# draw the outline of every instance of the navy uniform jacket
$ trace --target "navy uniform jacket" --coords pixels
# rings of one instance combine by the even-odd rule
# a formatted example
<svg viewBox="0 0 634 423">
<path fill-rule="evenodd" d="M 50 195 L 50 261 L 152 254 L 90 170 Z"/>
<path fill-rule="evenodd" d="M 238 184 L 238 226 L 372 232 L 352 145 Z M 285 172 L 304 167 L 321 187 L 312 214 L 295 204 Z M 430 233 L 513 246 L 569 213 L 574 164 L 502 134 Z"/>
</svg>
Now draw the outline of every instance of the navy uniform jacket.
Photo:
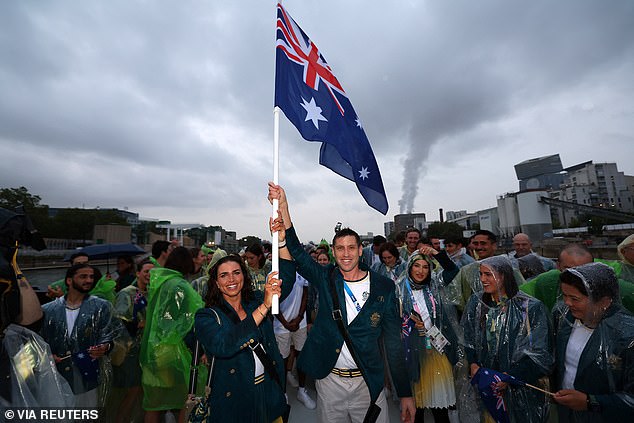
<svg viewBox="0 0 634 423">
<path fill-rule="evenodd" d="M 574 389 L 594 396 L 603 409 L 600 413 L 585 411 L 574 411 L 559 404 L 559 422 L 601 422 L 634 421 L 634 317 L 620 306 L 613 304 L 608 308 L 604 317 L 590 337 L 581 355 L 574 383 Z M 565 358 L 567 345 L 571 334 L 574 318 L 569 311 L 560 322 L 557 335 L 556 358 L 557 371 L 556 378 L 558 390 L 561 386 L 565 370 Z"/>
<path fill-rule="evenodd" d="M 224 302 L 224 306 L 214 306 L 213 310 L 207 307 L 197 311 L 195 318 L 195 333 L 209 357 L 215 356 L 212 390 L 210 399 L 211 413 L 208 422 L 226 423 L 231 422 L 271 422 L 283 414 L 286 408 L 286 399 L 284 395 L 284 389 L 265 372 L 264 388 L 260 390 L 254 383 L 255 363 L 251 347 L 259 342 L 272 360 L 281 383 L 285 384 L 285 375 L 284 362 L 279 352 L 270 315 L 257 327 L 251 313 L 263 303 L 264 293 L 255 291 L 251 300 L 242 299 L 242 305 L 247 315 L 245 319 L 240 322 L 238 315 L 228 303 Z M 283 281 L 280 302 L 284 300 L 292 290 L 295 272 L 286 273 L 282 270 L 279 277 Z"/>
<path fill-rule="evenodd" d="M 411 393 L 400 336 L 401 326 L 394 282 L 370 270 L 360 261 L 360 269 L 370 272 L 370 295 L 358 315 L 347 327 L 359 359 L 359 365 L 368 380 L 371 399 L 376 400 L 384 385 L 384 363 L 381 354 L 380 339 L 384 342 L 387 359 L 396 391 L 399 397 L 410 397 Z M 334 367 L 344 342 L 332 315 L 333 305 L 328 278 L 333 265 L 321 266 L 312 259 L 301 246 L 293 227 L 286 230 L 286 240 L 288 249 L 296 262 L 299 274 L 308 280 L 319 292 L 319 310 L 305 345 L 298 359 L 298 367 L 314 379 L 324 379 Z M 339 270 L 335 270 L 333 274 L 343 317 L 343 321 L 347 323 L 343 277 Z M 292 265 L 287 261 L 280 260 L 280 267 Z"/>
</svg>

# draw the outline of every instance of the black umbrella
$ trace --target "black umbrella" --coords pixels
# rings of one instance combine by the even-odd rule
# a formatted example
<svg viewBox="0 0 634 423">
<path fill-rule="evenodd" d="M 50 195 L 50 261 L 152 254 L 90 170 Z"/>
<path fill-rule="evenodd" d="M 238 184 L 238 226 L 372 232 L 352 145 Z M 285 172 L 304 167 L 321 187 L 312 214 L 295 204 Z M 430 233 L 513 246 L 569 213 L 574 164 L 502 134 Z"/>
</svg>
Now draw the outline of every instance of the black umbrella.
<svg viewBox="0 0 634 423">
<path fill-rule="evenodd" d="M 72 254 L 79 252 L 86 253 L 91 260 L 108 259 L 112 257 L 125 256 L 138 255 L 147 253 L 142 248 L 135 244 L 129 243 L 114 243 L 110 244 L 98 244 L 86 247 L 76 250 L 71 253 L 67 254 L 64 260 L 69 261 Z"/>
<path fill-rule="evenodd" d="M 71 255 L 79 252 L 86 253 L 91 261 L 92 260 L 107 259 L 107 271 L 109 274 L 109 259 L 112 257 L 127 256 L 131 256 L 143 254 L 147 252 L 137 245 L 130 243 L 113 243 L 111 244 L 99 244 L 93 245 L 76 250 L 66 255 L 64 259 L 65 261 L 69 261 Z"/>
</svg>

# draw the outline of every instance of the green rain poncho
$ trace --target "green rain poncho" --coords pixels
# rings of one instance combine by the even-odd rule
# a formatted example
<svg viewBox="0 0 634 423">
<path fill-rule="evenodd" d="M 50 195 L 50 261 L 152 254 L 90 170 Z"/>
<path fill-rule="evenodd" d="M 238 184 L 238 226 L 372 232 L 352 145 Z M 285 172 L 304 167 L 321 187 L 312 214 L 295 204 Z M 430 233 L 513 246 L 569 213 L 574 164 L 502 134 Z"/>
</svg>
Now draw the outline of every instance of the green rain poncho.
<svg viewBox="0 0 634 423">
<path fill-rule="evenodd" d="M 193 327 L 195 311 L 203 307 L 202 299 L 180 272 L 166 268 L 153 268 L 150 274 L 146 323 L 142 341 L 140 359 L 142 370 L 142 382 L 144 393 L 143 408 L 147 410 L 165 410 L 182 408 L 188 393 L 188 386 L 192 356 L 185 343 L 184 339 Z M 201 372 L 199 379 L 206 380 L 206 372 Z M 204 388 L 204 382 L 197 385 Z"/>
</svg>

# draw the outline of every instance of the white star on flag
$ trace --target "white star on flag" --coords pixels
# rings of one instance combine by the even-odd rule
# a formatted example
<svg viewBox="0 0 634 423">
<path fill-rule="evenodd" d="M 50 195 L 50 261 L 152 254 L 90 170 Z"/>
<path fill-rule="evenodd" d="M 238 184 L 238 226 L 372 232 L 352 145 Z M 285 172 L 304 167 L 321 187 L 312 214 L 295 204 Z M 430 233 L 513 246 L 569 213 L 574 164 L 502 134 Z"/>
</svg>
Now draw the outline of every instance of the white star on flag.
<svg viewBox="0 0 634 423">
<path fill-rule="evenodd" d="M 308 102 L 302 97 L 303 102 L 301 105 L 307 112 L 306 116 L 305 121 L 311 120 L 316 128 L 319 129 L 318 122 L 321 120 L 327 122 L 327 119 L 321 114 L 322 110 L 319 106 L 316 105 L 314 98 L 311 98 L 310 102 Z"/>
<path fill-rule="evenodd" d="M 80 353 L 76 356 L 80 359 L 81 359 L 85 357 L 83 353 Z"/>
<path fill-rule="evenodd" d="M 367 167 L 362 167 L 360 171 L 359 170 L 360 178 L 366 180 L 367 179 L 370 172 L 368 171 Z"/>
<path fill-rule="evenodd" d="M 357 117 L 355 121 L 358 127 L 362 129 L 363 129 L 363 127 L 359 118 Z"/>
</svg>

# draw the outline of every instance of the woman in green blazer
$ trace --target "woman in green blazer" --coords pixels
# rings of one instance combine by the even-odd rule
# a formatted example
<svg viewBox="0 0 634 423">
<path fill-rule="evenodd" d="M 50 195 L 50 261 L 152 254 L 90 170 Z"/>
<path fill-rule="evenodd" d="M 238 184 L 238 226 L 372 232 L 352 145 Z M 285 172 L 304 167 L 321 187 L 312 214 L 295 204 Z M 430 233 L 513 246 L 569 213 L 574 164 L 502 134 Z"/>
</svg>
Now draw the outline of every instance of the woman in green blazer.
<svg viewBox="0 0 634 423">
<path fill-rule="evenodd" d="M 209 406 L 210 410 L 208 422 L 248 422 L 267 423 L 280 421 L 287 408 L 284 392 L 284 365 L 278 349 L 271 320 L 268 314 L 271 308 L 273 294 L 281 295 L 281 302 L 292 288 L 295 275 L 284 275 L 284 285 L 274 272 L 268 275 L 263 292 L 254 290 L 246 265 L 239 256 L 230 255 L 221 259 L 211 268 L 205 308 L 198 311 L 195 318 L 195 332 L 207 355 L 215 357 Z M 263 360 L 256 350 L 258 346 L 262 346 L 268 358 Z"/>
</svg>

